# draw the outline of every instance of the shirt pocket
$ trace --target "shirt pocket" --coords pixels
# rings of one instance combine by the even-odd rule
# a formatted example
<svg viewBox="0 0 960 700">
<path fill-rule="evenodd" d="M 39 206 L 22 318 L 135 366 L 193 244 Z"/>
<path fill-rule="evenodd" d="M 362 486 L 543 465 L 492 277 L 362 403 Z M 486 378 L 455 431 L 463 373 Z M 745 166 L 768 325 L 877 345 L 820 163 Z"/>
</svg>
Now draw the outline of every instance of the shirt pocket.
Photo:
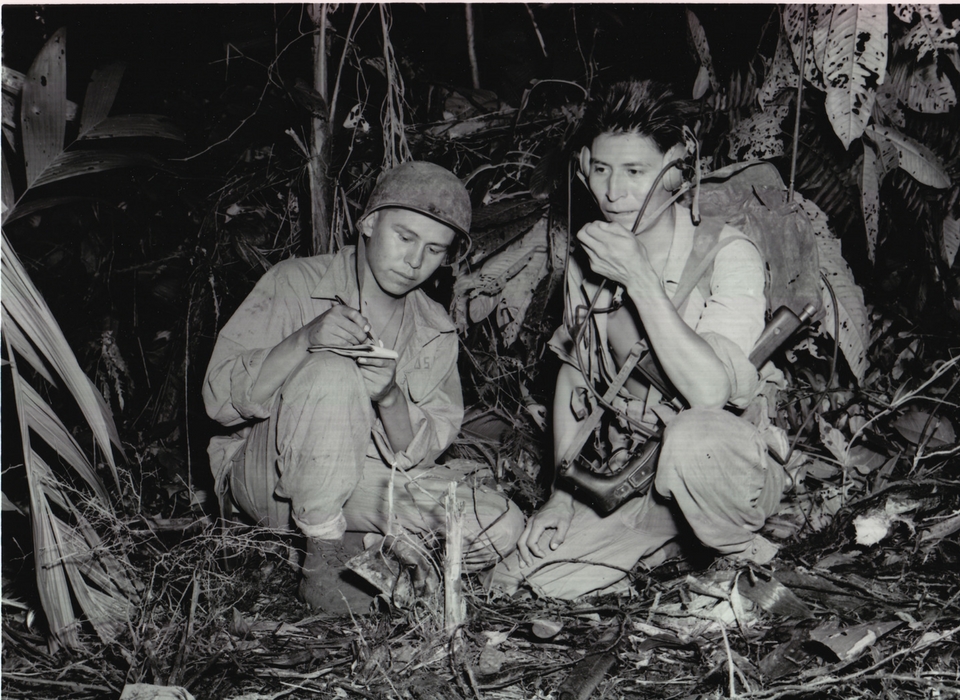
<svg viewBox="0 0 960 700">
<path fill-rule="evenodd" d="M 407 372 L 406 377 L 407 391 L 412 401 L 417 404 L 425 400 L 433 390 L 436 384 L 436 379 L 432 370 L 426 369 L 413 369 Z"/>
</svg>

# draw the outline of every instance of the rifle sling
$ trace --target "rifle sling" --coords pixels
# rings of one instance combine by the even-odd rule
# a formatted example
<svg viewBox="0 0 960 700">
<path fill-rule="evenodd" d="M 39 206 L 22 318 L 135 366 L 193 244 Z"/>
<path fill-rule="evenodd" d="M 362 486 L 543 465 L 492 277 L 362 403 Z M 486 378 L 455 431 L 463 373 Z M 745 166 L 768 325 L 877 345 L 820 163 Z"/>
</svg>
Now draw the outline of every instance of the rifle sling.
<svg viewBox="0 0 960 700">
<path fill-rule="evenodd" d="M 572 462 L 579 454 L 591 433 L 599 423 L 603 415 L 602 406 L 597 406 L 580 425 L 573 441 L 569 446 L 560 463 L 561 467 Z M 617 395 L 636 365 L 643 351 L 643 345 L 639 342 L 634 344 L 620 369 L 602 396 L 602 402 L 609 405 Z"/>
</svg>

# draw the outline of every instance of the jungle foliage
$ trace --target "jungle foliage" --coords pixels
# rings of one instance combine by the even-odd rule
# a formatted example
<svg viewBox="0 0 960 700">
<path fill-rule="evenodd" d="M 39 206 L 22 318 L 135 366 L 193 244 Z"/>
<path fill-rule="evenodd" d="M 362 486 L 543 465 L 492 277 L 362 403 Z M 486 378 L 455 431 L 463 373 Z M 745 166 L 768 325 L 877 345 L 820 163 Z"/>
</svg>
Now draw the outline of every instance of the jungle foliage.
<svg viewBox="0 0 960 700">
<path fill-rule="evenodd" d="M 546 344 L 560 320 L 563 268 L 576 228 L 595 214 L 569 170 L 570 148 L 588 94 L 617 71 L 597 61 L 598 47 L 618 36 L 618 9 L 513 6 L 537 52 L 573 52 L 576 68 L 528 76 L 514 95 L 485 89 L 476 51 L 475 9 L 464 14 L 472 86 L 434 79 L 418 60 L 416 41 L 394 29 L 397 15 L 430 10 L 358 4 L 279 8 L 269 43 L 261 27 L 237 26 L 225 47 L 228 68 L 215 92 L 170 94 L 165 115 L 115 113 L 125 69 L 116 63 L 94 70 L 78 104 L 68 100 L 66 30 L 54 31 L 24 74 L 3 67 L 4 635 L 5 692 L 58 694 L 32 677 L 62 668 L 76 698 L 116 694 L 132 684 L 180 685 L 208 696 L 237 697 L 255 681 L 282 696 L 286 677 L 310 691 L 372 697 L 537 697 L 579 660 L 576 638 L 588 638 L 597 653 L 618 649 L 622 669 L 610 691 L 624 697 L 666 697 L 673 683 L 657 664 L 691 664 L 685 691 L 769 698 L 868 685 L 862 697 L 945 688 L 956 647 L 957 585 L 941 579 L 958 561 L 957 327 L 960 322 L 960 141 L 956 137 L 960 20 L 947 20 L 936 5 L 796 5 L 752 8 L 768 15 L 753 55 L 735 65 L 717 63 L 706 10 L 678 8 L 689 45 L 689 79 L 679 87 L 699 102 L 703 172 L 758 159 L 773 163 L 815 231 L 824 313 L 778 359 L 784 377 L 771 416 L 792 438 L 789 464 L 798 483 L 767 530 L 785 545 L 779 571 L 633 571 L 634 598 L 618 607 L 579 612 L 546 602 L 496 602 L 472 590 L 468 628 L 452 640 L 441 634 L 436 600 L 381 621 L 328 626 L 294 619 L 273 594 L 291 585 L 293 551 L 272 533 L 222 526 L 205 467 L 204 445 L 214 431 L 199 402 L 199 383 L 217 331 L 263 271 L 286 257 L 332 251 L 352 241 L 353 224 L 380 169 L 413 157 L 445 164 L 464 178 L 475 204 L 474 250 L 429 288 L 457 322 L 469 416 L 451 455 L 491 465 L 505 490 L 529 511 L 545 498 L 553 362 Z M 888 682 L 877 679 L 885 662 L 921 653 L 929 657 Z M 254 567 L 256 587 L 236 579 L 236 566 Z M 92 660 L 68 673 L 63 661 L 78 653 Z M 540 646 L 550 641 L 566 648 L 559 659 Z M 868 577 L 900 577 L 892 590 Z M 240 668 L 234 684 L 212 682 Z M 510 630 L 532 629 L 519 643 Z"/>
</svg>

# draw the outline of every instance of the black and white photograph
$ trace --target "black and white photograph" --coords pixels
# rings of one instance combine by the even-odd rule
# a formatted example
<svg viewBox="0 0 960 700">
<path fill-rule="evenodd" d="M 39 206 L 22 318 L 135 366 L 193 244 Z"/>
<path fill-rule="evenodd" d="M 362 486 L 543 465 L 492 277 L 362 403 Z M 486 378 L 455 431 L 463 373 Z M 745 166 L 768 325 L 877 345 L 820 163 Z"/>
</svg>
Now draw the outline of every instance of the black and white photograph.
<svg viewBox="0 0 960 700">
<path fill-rule="evenodd" d="M 2 4 L 2 331 L 0 335 L 2 632 L 0 686 L 3 697 L 60 700 L 828 700 L 947 700 L 960 694 L 960 4 L 547 3 L 10 3 Z"/>
</svg>

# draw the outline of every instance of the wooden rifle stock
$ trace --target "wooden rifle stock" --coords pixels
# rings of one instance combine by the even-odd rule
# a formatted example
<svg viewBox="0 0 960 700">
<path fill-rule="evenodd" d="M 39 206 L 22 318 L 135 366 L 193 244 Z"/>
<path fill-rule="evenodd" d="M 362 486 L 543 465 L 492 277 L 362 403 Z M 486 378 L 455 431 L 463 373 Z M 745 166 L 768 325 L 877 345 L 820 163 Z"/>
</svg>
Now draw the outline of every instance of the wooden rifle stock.
<svg viewBox="0 0 960 700">
<path fill-rule="evenodd" d="M 573 456 L 565 456 L 559 463 L 559 476 L 576 496 L 603 514 L 608 514 L 634 496 L 645 493 L 653 479 L 660 450 L 663 431 L 662 427 L 645 442 L 641 450 L 618 473 L 609 475 L 599 474 L 577 463 L 581 444 Z M 752 363 L 758 368 L 765 364 L 787 339 L 811 318 L 817 309 L 808 304 L 798 316 L 786 306 L 779 307 L 767 324 L 749 357 Z M 675 394 L 670 384 L 661 374 L 652 359 L 652 353 L 648 353 L 637 366 L 647 379 L 669 399 Z"/>
</svg>

